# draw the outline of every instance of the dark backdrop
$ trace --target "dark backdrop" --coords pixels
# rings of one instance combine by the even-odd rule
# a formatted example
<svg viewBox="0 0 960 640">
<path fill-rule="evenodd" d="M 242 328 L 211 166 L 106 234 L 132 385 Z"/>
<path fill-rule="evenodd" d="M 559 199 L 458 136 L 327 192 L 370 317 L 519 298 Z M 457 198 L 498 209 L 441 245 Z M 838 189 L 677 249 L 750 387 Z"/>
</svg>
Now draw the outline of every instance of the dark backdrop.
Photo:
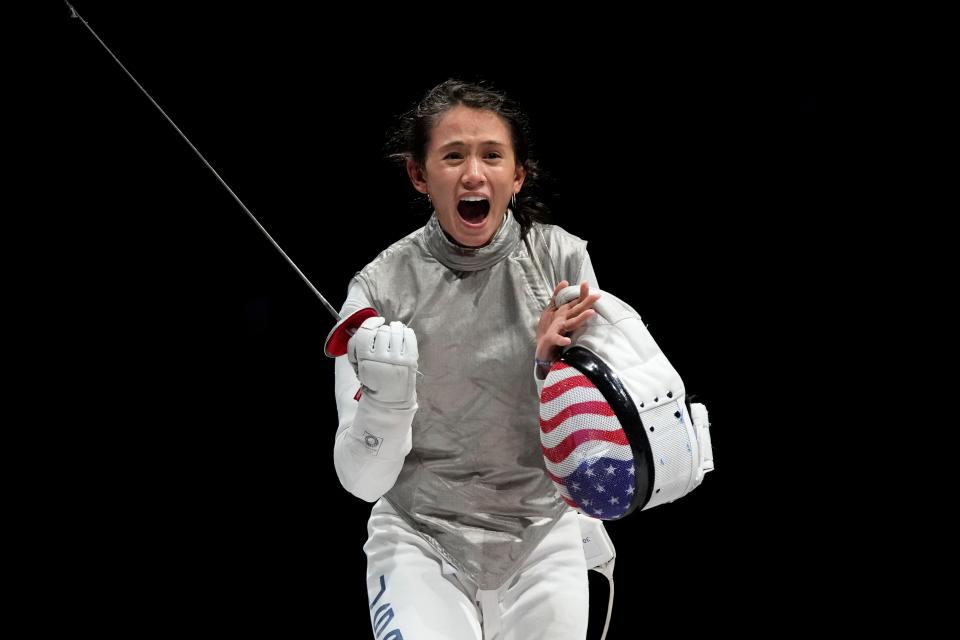
<svg viewBox="0 0 960 640">
<path fill-rule="evenodd" d="M 656 39 L 657 25 L 626 26 L 615 16 L 566 31 L 523 26 L 501 17 L 491 26 L 471 28 L 458 21 L 433 29 L 385 20 L 382 29 L 297 6 L 77 4 L 77 8 L 334 306 L 340 307 L 350 277 L 382 249 L 426 221 L 405 176 L 383 158 L 385 131 L 428 88 L 450 76 L 491 81 L 528 108 L 542 164 L 554 178 L 544 193 L 558 224 L 587 240 L 600 284 L 636 307 L 687 385 L 710 410 L 717 470 L 694 493 L 676 502 L 607 526 L 620 551 L 611 639 L 639 636 L 657 625 L 695 635 L 704 628 L 756 626 L 767 613 L 800 625 L 830 598 L 812 598 L 797 588 L 815 574 L 828 534 L 808 516 L 824 492 L 800 435 L 819 426 L 811 406 L 824 391 L 811 383 L 826 335 L 823 320 L 839 299 L 832 191 L 836 176 L 832 62 L 815 37 L 778 43 L 777 32 L 748 45 L 734 37 Z M 89 453 L 67 494 L 78 531 L 94 532 L 118 585 L 147 585 L 134 623 L 314 635 L 342 622 L 351 630 L 336 637 L 367 637 L 363 545 L 368 506 L 339 487 L 331 459 L 337 418 L 333 395 L 333 364 L 321 351 L 333 319 L 188 147 L 66 7 L 51 17 L 60 59 L 54 81 L 64 118 L 54 126 L 57 175 L 50 194 L 68 199 L 50 236 L 63 243 L 62 280 L 69 283 L 70 394 L 88 426 L 71 440 Z M 593 635 L 606 609 L 606 589 L 600 578 L 593 595 Z"/>
</svg>

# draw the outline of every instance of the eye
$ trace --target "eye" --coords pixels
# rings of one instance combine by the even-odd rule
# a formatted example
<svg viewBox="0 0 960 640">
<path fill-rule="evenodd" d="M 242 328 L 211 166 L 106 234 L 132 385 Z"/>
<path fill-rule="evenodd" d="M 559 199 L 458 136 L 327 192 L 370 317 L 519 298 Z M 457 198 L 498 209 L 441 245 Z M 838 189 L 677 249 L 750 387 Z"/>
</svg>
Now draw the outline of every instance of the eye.
<svg viewBox="0 0 960 640">
<path fill-rule="evenodd" d="M 462 159 L 462 154 L 459 152 L 449 152 L 442 158 L 445 160 L 457 160 Z"/>
<path fill-rule="evenodd" d="M 502 158 L 502 154 L 499 152 L 492 151 L 487 153 L 486 156 L 489 159 L 498 159 Z"/>
</svg>

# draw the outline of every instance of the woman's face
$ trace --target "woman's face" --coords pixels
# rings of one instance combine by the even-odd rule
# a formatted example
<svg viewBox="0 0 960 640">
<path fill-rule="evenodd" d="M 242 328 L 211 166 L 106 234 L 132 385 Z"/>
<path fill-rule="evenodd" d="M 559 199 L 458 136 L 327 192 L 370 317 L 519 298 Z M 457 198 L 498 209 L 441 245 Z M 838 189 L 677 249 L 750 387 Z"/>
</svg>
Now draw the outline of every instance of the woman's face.
<svg viewBox="0 0 960 640">
<path fill-rule="evenodd" d="M 411 159 L 407 164 L 408 173 L 415 189 L 429 195 L 443 230 L 459 244 L 471 247 L 486 245 L 498 229 L 512 196 L 520 190 L 525 176 L 524 168 L 516 164 L 509 126 L 503 119 L 491 111 L 474 109 L 460 105 L 451 109 L 438 120 L 432 131 L 422 171 Z"/>
</svg>

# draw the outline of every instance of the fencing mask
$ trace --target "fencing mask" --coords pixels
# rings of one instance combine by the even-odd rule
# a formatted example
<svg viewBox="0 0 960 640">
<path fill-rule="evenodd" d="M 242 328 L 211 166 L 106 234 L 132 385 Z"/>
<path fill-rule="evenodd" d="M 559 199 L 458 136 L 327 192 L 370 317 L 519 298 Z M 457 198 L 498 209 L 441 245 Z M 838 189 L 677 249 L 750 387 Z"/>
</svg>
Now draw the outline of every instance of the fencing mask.
<svg viewBox="0 0 960 640">
<path fill-rule="evenodd" d="M 540 394 L 541 441 L 546 468 L 565 501 L 583 513 L 604 520 L 617 520 L 636 510 L 642 510 L 676 500 L 693 490 L 714 467 L 707 410 L 701 403 L 687 405 L 683 383 L 633 308 L 606 291 L 602 295 L 593 307 L 597 314 L 570 336 L 572 341 L 549 371 Z M 570 286 L 557 294 L 557 306 L 579 297 L 579 286 Z"/>
</svg>

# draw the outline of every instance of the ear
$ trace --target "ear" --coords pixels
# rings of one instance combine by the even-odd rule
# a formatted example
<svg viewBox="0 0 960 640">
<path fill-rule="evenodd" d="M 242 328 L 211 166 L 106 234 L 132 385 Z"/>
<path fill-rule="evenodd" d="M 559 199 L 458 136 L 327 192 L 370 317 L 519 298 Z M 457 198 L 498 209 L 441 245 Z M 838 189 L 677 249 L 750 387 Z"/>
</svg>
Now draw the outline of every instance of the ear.
<svg viewBox="0 0 960 640">
<path fill-rule="evenodd" d="M 428 194 L 426 180 L 422 169 L 413 159 L 406 159 L 406 170 L 413 186 L 417 191 L 424 194 Z"/>
<path fill-rule="evenodd" d="M 519 192 L 524 182 L 526 175 L 526 171 L 523 165 L 518 164 L 515 171 L 514 188 L 514 193 Z"/>
</svg>

